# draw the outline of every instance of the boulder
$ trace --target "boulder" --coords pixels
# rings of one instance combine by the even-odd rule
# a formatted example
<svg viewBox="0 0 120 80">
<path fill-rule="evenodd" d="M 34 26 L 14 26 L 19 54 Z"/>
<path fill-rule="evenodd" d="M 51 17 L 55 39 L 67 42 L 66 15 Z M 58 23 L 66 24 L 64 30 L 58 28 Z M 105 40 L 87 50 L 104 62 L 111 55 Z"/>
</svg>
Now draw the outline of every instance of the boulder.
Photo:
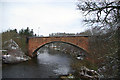
<svg viewBox="0 0 120 80">
<path fill-rule="evenodd" d="M 80 78 L 83 79 L 89 79 L 87 80 L 92 79 L 99 80 L 99 76 L 100 76 L 96 71 L 92 70 L 89 69 L 84 66 L 82 67 L 81 68 L 81 69 L 79 73 Z"/>
</svg>

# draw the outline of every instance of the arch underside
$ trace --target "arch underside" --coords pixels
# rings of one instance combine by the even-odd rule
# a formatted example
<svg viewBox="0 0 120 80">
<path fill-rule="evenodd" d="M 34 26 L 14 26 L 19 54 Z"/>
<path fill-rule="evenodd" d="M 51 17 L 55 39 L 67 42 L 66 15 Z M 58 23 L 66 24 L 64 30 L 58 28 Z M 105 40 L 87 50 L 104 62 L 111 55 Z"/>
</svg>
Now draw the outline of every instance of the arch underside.
<svg viewBox="0 0 120 80">
<path fill-rule="evenodd" d="M 80 47 L 74 44 L 68 42 L 60 41 L 51 41 L 53 42 L 49 42 L 42 45 L 37 48 L 32 54 L 34 56 L 38 55 L 37 54 L 37 51 L 41 48 L 48 44 L 55 43 L 63 43 L 68 44 L 80 49 L 86 53 L 87 53 L 87 51 Z"/>
</svg>

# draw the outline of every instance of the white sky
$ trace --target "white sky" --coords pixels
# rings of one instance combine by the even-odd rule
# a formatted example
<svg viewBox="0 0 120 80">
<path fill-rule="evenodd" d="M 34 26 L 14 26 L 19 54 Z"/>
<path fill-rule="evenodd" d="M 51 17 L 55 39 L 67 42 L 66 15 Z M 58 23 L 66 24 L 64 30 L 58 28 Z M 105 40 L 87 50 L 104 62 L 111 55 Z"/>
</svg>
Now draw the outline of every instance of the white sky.
<svg viewBox="0 0 120 80">
<path fill-rule="evenodd" d="M 2 29 L 2 31 L 4 31 L 8 29 L 15 29 L 15 28 L 19 30 L 23 28 L 30 27 L 28 28 L 33 29 L 36 34 L 38 34 L 38 30 L 39 31 L 39 35 L 42 35 L 47 36 L 51 33 L 62 32 L 71 33 L 75 33 L 80 32 L 85 30 L 85 26 L 84 28 L 83 25 L 82 19 L 83 17 L 79 10 L 76 10 L 76 1 L 78 0 L 0 0 L 0 5 L 1 9 L 0 9 L 2 13 L 0 13 L 0 14 L 1 21 L 0 26 Z M 39 27 L 39 30 L 38 29 Z"/>
</svg>

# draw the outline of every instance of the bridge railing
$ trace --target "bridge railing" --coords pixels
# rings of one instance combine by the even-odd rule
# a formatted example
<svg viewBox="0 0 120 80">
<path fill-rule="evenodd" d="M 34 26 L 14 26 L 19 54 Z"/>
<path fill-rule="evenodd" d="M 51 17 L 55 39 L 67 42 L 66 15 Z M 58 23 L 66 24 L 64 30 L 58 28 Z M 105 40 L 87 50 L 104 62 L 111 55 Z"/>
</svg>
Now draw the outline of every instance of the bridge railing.
<svg viewBox="0 0 120 80">
<path fill-rule="evenodd" d="M 91 37 L 87 35 L 60 35 L 58 36 L 40 36 L 28 37 L 31 38 L 35 38 L 33 37 L 38 38 L 51 37 Z"/>
</svg>

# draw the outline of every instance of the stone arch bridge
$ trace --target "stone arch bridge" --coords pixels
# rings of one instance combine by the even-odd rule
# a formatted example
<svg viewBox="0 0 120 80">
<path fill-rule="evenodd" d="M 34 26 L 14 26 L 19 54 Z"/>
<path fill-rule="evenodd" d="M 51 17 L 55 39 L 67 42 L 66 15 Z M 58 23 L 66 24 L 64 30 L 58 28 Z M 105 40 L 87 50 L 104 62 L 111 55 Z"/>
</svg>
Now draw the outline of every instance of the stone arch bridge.
<svg viewBox="0 0 120 80">
<path fill-rule="evenodd" d="M 53 36 L 55 37 L 29 37 L 28 40 L 28 55 L 31 57 L 33 57 L 37 55 L 37 51 L 42 47 L 47 44 L 55 42 L 59 42 L 57 41 L 61 42 L 76 46 L 77 47 L 78 47 L 89 53 L 88 44 L 89 46 L 88 41 L 89 41 L 88 38 L 90 37 L 86 36 L 61 36 L 57 37 Z"/>
</svg>

